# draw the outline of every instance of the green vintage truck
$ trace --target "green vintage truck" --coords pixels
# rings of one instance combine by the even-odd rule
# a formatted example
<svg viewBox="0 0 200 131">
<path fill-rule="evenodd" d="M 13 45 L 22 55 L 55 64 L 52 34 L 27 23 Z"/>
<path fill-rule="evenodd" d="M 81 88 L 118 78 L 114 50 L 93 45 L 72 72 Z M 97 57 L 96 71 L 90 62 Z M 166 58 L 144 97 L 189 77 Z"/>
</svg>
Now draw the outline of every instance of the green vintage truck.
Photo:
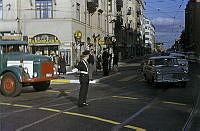
<svg viewBox="0 0 200 131">
<path fill-rule="evenodd" d="M 23 41 L 0 41 L 0 89 L 1 93 L 5 96 L 10 96 L 12 97 L 20 95 L 23 86 L 33 86 L 34 89 L 38 91 L 42 91 L 48 89 L 50 85 L 50 80 L 58 78 L 58 76 L 54 74 L 54 65 L 50 58 L 45 56 L 33 55 L 28 52 L 28 43 Z"/>
</svg>

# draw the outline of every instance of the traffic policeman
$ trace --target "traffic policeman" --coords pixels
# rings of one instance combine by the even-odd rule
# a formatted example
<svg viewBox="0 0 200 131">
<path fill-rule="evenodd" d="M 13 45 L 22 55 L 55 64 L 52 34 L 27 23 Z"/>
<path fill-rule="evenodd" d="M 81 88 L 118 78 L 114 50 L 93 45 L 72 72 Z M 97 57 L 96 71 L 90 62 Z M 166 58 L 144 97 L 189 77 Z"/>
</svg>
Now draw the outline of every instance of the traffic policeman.
<svg viewBox="0 0 200 131">
<path fill-rule="evenodd" d="M 77 67 L 80 73 L 79 82 L 80 80 L 80 88 L 79 95 L 78 106 L 81 107 L 89 105 L 86 103 L 87 95 L 89 84 L 88 66 L 88 62 L 87 61 L 89 57 L 90 51 L 87 50 L 83 52 L 82 58 Z"/>
</svg>

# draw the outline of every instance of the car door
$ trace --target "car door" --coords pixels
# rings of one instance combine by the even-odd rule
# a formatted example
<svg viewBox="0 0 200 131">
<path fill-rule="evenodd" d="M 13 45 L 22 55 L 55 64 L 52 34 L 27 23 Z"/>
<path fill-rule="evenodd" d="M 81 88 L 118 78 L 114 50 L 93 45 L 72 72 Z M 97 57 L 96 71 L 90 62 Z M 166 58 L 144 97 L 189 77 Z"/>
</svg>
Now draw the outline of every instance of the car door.
<svg viewBox="0 0 200 131">
<path fill-rule="evenodd" d="M 152 64 L 152 60 L 149 60 L 146 67 L 146 76 L 147 80 L 151 80 L 151 76 Z"/>
</svg>

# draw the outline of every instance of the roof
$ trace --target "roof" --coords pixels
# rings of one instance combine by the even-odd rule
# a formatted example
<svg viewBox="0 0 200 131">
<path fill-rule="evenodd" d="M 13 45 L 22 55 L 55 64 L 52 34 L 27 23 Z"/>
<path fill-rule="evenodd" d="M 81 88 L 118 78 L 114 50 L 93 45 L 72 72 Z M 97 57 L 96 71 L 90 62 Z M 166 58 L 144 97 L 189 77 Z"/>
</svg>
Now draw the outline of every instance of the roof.
<svg viewBox="0 0 200 131">
<path fill-rule="evenodd" d="M 154 57 L 150 57 L 150 59 L 173 59 L 174 58 L 175 59 L 177 57 L 167 56 L 158 56 Z"/>
<path fill-rule="evenodd" d="M 0 41 L 0 45 L 28 45 L 28 43 L 24 41 Z"/>
</svg>

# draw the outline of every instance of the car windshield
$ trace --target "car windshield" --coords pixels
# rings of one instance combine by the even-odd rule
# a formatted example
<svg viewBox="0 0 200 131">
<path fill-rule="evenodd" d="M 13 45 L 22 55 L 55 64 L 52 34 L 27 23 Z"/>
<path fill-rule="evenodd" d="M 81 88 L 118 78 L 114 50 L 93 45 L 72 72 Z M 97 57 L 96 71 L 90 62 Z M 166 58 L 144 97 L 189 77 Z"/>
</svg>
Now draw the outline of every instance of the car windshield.
<svg viewBox="0 0 200 131">
<path fill-rule="evenodd" d="M 28 45 L 4 45 L 2 46 L 3 50 L 3 53 L 28 53 L 27 46 Z"/>
<path fill-rule="evenodd" d="M 155 65 L 166 66 L 171 66 L 178 65 L 177 59 L 172 58 L 174 59 L 170 58 L 163 58 L 161 59 L 155 59 Z"/>
</svg>

